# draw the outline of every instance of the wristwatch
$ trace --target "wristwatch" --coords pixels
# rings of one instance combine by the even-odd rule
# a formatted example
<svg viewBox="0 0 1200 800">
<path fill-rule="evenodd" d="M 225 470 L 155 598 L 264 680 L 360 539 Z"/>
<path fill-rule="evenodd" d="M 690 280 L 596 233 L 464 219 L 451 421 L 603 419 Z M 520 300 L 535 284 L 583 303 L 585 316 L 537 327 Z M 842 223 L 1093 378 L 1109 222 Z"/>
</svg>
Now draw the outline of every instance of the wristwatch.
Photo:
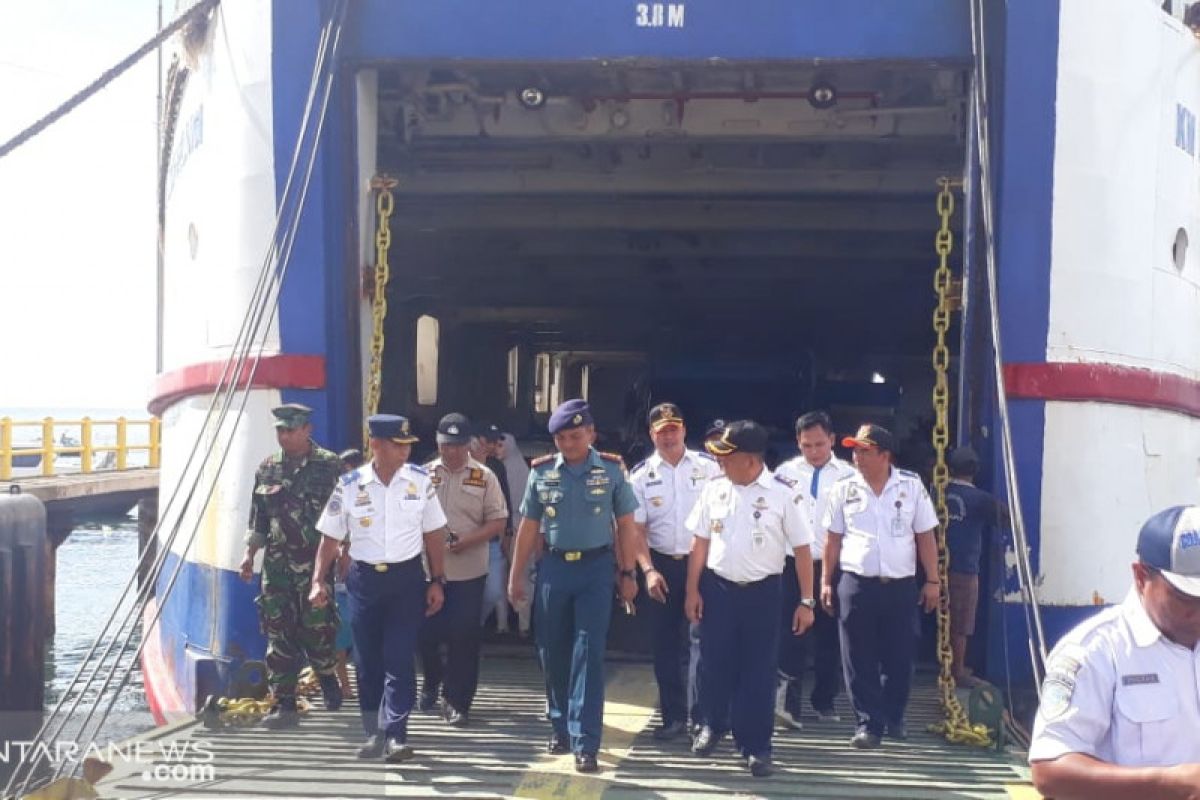
<svg viewBox="0 0 1200 800">
<path fill-rule="evenodd" d="M 636 580 L 636 569 L 629 569 L 627 570 L 620 570 L 619 573 L 621 577 L 630 579 L 631 580 Z"/>
<path fill-rule="evenodd" d="M 447 582 L 445 575 L 439 575 L 437 576 L 432 576 L 430 580 L 434 583 L 444 586 Z"/>
<path fill-rule="evenodd" d="M 799 605 L 807 608 L 811 610 L 815 609 L 817 603 L 815 599 L 811 598 L 804 598 L 799 601 Z"/>
</svg>

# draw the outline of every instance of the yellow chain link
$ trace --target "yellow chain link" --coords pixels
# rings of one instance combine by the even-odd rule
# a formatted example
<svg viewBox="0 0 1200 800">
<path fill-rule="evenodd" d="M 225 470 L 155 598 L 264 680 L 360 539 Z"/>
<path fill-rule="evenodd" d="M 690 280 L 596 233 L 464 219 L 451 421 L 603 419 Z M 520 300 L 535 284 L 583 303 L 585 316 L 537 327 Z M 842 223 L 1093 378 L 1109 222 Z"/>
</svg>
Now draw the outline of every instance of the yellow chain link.
<svg viewBox="0 0 1200 800">
<path fill-rule="evenodd" d="M 953 655 L 950 637 L 948 575 L 948 554 L 946 540 L 947 511 L 946 496 L 949 474 L 945 458 L 949 440 L 949 373 L 950 356 L 946 338 L 950 326 L 951 300 L 949 291 L 952 277 L 949 262 L 954 242 L 951 221 L 955 208 L 952 179 L 942 177 L 938 182 L 940 190 L 937 196 L 936 209 L 942 223 L 935 237 L 935 249 L 939 262 L 934 278 L 934 287 L 938 300 L 933 316 L 933 327 L 937 338 L 931 358 L 936 378 L 932 396 L 935 415 L 932 442 L 936 457 L 932 478 L 934 498 L 939 524 L 936 532 L 938 551 L 938 576 L 941 587 L 937 612 L 938 637 L 937 652 L 940 669 L 938 681 L 944 720 L 930 727 L 930 731 L 941 735 L 951 742 L 983 746 L 991 745 L 991 737 L 985 724 L 972 726 L 956 694 L 952 668 Z"/>
<path fill-rule="evenodd" d="M 390 219 L 394 209 L 394 198 L 392 190 L 398 185 L 398 180 L 388 175 L 379 175 L 372 179 L 370 186 L 376 193 L 377 229 L 375 238 L 376 248 L 372 310 L 372 337 L 370 350 L 371 360 L 364 411 L 363 453 L 368 454 L 369 440 L 365 425 L 366 418 L 377 412 L 381 393 L 382 371 L 382 360 L 385 341 L 384 326 L 387 310 L 386 289 L 390 276 L 388 257 L 391 242 Z"/>
</svg>

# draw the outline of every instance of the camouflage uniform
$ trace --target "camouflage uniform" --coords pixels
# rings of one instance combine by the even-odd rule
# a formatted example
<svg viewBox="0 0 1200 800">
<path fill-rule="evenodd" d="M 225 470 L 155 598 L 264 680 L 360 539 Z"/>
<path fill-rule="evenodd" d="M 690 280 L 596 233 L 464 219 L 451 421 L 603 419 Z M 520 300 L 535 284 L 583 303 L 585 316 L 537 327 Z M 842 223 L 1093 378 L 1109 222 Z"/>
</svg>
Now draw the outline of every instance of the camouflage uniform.
<svg viewBox="0 0 1200 800">
<path fill-rule="evenodd" d="M 336 664 L 334 644 L 338 626 L 337 608 L 333 602 L 316 609 L 308 600 L 316 553 L 322 536 L 315 526 L 342 470 L 337 455 L 314 444 L 308 456 L 297 464 L 279 452 L 264 460 L 256 472 L 249 532 L 246 538 L 247 545 L 264 549 L 261 592 L 256 600 L 261 627 L 268 640 L 266 659 L 269 686 L 276 697 L 294 697 L 298 676 L 307 660 L 318 675 L 332 674 Z M 328 596 L 333 597 L 332 584 Z"/>
</svg>

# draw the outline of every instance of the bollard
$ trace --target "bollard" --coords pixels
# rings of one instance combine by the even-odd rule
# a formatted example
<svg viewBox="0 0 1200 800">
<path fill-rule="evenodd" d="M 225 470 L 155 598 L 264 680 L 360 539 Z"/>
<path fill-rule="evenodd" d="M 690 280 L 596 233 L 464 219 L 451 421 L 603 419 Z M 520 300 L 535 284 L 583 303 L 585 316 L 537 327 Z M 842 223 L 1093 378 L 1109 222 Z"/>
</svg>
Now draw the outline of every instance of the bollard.
<svg viewBox="0 0 1200 800">
<path fill-rule="evenodd" d="M 48 611 L 43 590 L 46 580 L 48 545 L 45 507 L 37 497 L 21 494 L 0 495 L 0 740 L 20 740 L 36 730 L 40 722 L 44 699 Z"/>
<path fill-rule="evenodd" d="M 139 591 L 143 586 L 156 557 L 157 539 L 154 534 L 158 519 L 158 496 L 154 495 L 139 500 L 137 507 L 139 551 L 138 584 Z M 152 584 L 150 591 L 152 596 L 155 588 Z M 146 555 L 147 548 L 150 552 Z"/>
</svg>

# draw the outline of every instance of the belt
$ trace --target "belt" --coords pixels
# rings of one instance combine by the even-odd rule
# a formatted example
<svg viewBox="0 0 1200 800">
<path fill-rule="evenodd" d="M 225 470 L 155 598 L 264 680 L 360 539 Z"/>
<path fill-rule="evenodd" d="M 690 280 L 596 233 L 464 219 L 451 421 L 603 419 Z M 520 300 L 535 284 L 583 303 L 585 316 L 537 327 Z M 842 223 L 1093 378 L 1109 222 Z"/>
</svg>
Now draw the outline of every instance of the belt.
<svg viewBox="0 0 1200 800">
<path fill-rule="evenodd" d="M 736 588 L 740 589 L 751 588 L 759 585 L 774 578 L 778 578 L 780 574 L 773 574 L 757 580 L 751 581 L 734 581 L 724 577 L 710 569 L 711 574 L 718 582 L 731 588 Z"/>
<path fill-rule="evenodd" d="M 654 549 L 653 553 L 663 557 L 677 561 L 687 559 L 689 554 L 679 554 L 679 555 L 667 553 Z"/>
<path fill-rule="evenodd" d="M 375 563 L 356 560 L 354 563 L 361 568 L 376 571 L 374 572 L 385 573 L 394 568 L 398 568 L 405 565 L 418 558 L 420 556 L 400 562 Z"/>
<path fill-rule="evenodd" d="M 877 582 L 885 585 L 890 583 L 914 579 L 915 576 L 894 577 L 880 576 L 865 576 L 854 572 L 846 571 L 854 575 L 857 579 L 868 581 Z"/>
<path fill-rule="evenodd" d="M 607 545 L 601 547 L 584 550 L 570 550 L 553 547 L 548 547 L 546 551 L 568 562 L 574 562 L 588 559 L 611 551 L 611 546 Z"/>
</svg>

